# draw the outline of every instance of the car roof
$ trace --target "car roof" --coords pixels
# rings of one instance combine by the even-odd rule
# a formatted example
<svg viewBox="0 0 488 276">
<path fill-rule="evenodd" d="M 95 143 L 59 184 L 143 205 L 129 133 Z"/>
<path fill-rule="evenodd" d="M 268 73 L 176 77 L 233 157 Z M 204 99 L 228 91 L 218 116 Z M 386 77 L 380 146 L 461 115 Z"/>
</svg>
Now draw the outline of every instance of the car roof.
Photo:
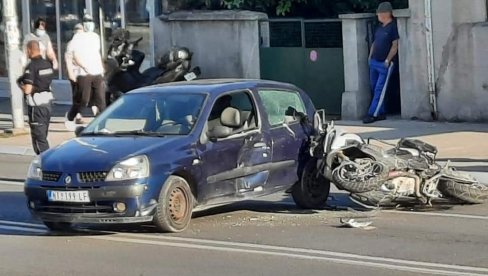
<svg viewBox="0 0 488 276">
<path fill-rule="evenodd" d="M 251 89 L 257 87 L 272 87 L 284 89 L 290 89 L 297 90 L 297 87 L 291 84 L 267 80 L 249 79 L 199 79 L 199 80 L 175 82 L 155 85 L 139 88 L 130 92 L 131 94 L 138 93 L 207 93 L 215 95 L 231 91 L 238 90 Z"/>
</svg>

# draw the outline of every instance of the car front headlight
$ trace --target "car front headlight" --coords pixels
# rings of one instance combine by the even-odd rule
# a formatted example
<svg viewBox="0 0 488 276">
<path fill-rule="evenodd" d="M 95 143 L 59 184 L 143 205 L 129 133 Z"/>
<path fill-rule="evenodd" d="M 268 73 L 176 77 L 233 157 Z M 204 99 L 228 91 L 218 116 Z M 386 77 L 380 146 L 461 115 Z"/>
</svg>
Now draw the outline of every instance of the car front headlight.
<svg viewBox="0 0 488 276">
<path fill-rule="evenodd" d="M 28 170 L 27 177 L 29 179 L 38 180 L 42 180 L 42 176 L 41 159 L 39 156 L 36 156 L 36 157 L 31 163 Z"/>
<path fill-rule="evenodd" d="M 118 164 L 113 167 L 107 176 L 105 181 L 118 181 L 136 179 L 145 178 L 149 176 L 149 161 L 146 155 L 139 156 L 133 157 L 118 163 Z"/>
</svg>

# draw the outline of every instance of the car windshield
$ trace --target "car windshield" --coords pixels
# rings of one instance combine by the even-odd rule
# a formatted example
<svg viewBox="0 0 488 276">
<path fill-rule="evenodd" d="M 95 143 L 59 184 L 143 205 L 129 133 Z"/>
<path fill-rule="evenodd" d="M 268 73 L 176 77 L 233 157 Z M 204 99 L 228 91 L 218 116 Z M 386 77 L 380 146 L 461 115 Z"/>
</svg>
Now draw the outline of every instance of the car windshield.
<svg viewBox="0 0 488 276">
<path fill-rule="evenodd" d="M 141 93 L 137 94 L 127 94 L 115 102 L 104 112 L 91 123 L 80 135 L 152 135 L 156 136 L 175 135 L 188 135 L 192 130 L 199 116 L 206 96 L 203 94 L 188 94 L 150 93 Z"/>
</svg>

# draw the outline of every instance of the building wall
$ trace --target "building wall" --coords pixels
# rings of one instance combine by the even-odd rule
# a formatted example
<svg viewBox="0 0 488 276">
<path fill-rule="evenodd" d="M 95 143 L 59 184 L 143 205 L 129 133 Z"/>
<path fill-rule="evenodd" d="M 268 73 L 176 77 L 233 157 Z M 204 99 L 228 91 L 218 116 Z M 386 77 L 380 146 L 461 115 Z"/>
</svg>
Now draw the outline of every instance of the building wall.
<svg viewBox="0 0 488 276">
<path fill-rule="evenodd" d="M 155 54 L 156 58 L 160 57 L 174 45 L 188 47 L 193 53 L 192 66 L 200 66 L 202 70 L 202 78 L 260 78 L 259 47 L 260 49 L 259 21 L 268 19 L 265 14 L 245 11 L 215 11 L 211 12 L 199 11 L 180 11 L 153 19 L 155 43 Z"/>
<path fill-rule="evenodd" d="M 434 51 L 435 77 L 439 116 L 440 120 L 457 121 L 488 121 L 488 65 L 488 42 L 487 5 L 485 0 L 432 0 L 433 35 Z M 431 119 L 428 89 L 427 57 L 425 30 L 424 0 L 409 0 L 410 14 L 399 20 L 399 30 L 404 35 L 401 39 L 400 52 L 402 108 L 402 117 L 409 118 Z"/>
</svg>

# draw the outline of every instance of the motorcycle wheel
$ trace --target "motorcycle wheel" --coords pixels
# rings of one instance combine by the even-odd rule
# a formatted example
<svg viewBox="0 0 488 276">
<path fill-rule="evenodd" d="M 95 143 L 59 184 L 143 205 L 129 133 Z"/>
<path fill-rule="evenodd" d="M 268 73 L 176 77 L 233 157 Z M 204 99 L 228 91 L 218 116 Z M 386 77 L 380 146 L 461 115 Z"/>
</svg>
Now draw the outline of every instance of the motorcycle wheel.
<svg viewBox="0 0 488 276">
<path fill-rule="evenodd" d="M 356 194 L 354 193 L 350 194 L 350 197 L 356 201 L 357 201 L 364 205 L 374 207 L 392 207 L 396 206 L 396 204 L 391 198 L 391 197 L 386 196 L 383 192 L 379 191 L 369 191 L 371 192 L 361 193 Z"/>
<path fill-rule="evenodd" d="M 305 167 L 300 181 L 293 186 L 291 191 L 292 197 L 295 203 L 299 208 L 306 209 L 320 209 L 326 206 L 326 201 L 327 201 L 330 189 L 330 181 L 324 177 L 321 173 L 319 173 L 316 165 L 318 160 L 312 158 Z"/>
<path fill-rule="evenodd" d="M 470 184 L 462 183 L 451 180 L 448 180 L 439 182 L 438 188 L 441 192 L 445 196 L 460 200 L 466 203 L 473 204 L 479 204 L 484 203 L 488 201 L 488 186 L 478 183 L 474 184 Z"/>
<path fill-rule="evenodd" d="M 334 169 L 332 173 L 332 181 L 339 187 L 352 193 L 364 193 L 376 190 L 388 179 L 388 170 L 386 166 L 382 163 L 371 160 L 372 163 L 375 167 L 375 176 L 371 177 L 366 180 L 362 178 L 362 175 L 358 175 L 357 177 L 346 179 L 343 175 L 343 170 L 347 170 L 346 166 L 351 166 L 351 163 L 343 164 Z"/>
</svg>

